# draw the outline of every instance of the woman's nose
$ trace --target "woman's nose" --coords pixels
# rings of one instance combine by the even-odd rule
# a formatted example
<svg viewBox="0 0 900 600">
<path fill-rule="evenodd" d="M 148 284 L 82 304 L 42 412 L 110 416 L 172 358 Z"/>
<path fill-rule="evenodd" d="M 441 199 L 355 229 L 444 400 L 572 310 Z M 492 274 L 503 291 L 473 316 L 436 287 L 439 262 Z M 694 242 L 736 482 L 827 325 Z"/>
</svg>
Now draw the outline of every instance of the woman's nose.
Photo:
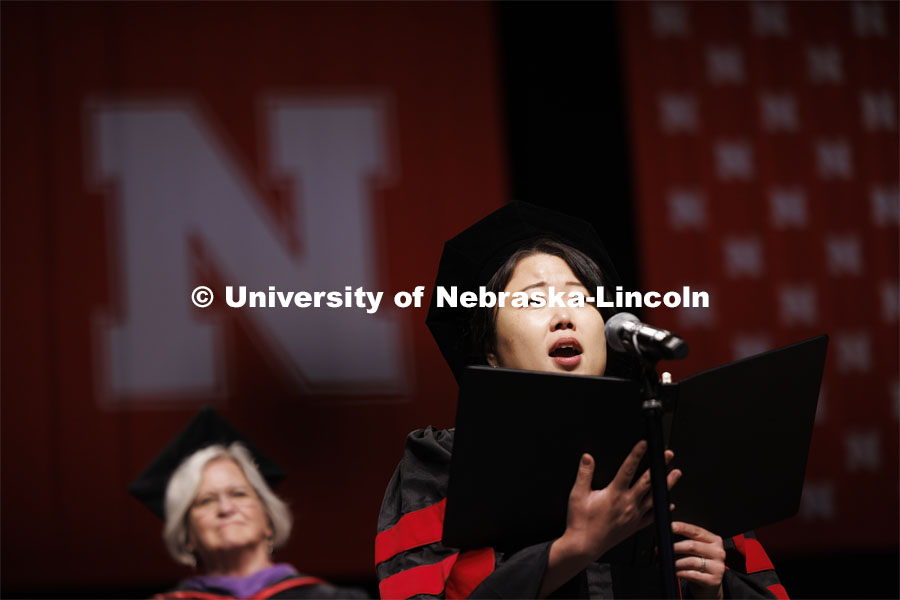
<svg viewBox="0 0 900 600">
<path fill-rule="evenodd" d="M 224 494 L 219 497 L 218 504 L 218 511 L 220 515 L 227 515 L 231 513 L 234 509 L 234 501 L 226 494 Z"/>
<path fill-rule="evenodd" d="M 574 330 L 575 326 L 568 311 L 560 311 L 555 314 L 551 323 L 551 328 L 553 331 L 569 329 Z"/>
</svg>

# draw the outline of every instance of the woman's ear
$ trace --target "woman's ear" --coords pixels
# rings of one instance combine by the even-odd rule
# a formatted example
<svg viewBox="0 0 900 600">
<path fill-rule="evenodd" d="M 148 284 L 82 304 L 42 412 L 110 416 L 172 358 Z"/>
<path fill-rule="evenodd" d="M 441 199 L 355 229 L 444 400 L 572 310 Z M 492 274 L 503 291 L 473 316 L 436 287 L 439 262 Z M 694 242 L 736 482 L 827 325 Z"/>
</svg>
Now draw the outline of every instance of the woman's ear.
<svg viewBox="0 0 900 600">
<path fill-rule="evenodd" d="M 498 367 L 498 361 L 496 355 L 493 353 L 487 353 L 486 355 L 486 359 L 488 364 L 493 367 Z"/>
</svg>

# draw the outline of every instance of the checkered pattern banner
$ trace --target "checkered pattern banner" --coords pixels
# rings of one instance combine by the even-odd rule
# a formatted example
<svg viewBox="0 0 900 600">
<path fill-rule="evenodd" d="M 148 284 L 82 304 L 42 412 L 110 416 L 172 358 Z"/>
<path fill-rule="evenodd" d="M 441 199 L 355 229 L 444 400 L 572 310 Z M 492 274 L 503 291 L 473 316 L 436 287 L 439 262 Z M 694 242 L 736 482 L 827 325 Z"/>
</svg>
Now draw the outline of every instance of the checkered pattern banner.
<svg viewBox="0 0 900 600">
<path fill-rule="evenodd" d="M 665 366 L 678 378 L 712 366 L 828 332 L 829 354 L 799 516 L 761 532 L 768 545 L 786 551 L 889 547 L 897 545 L 898 515 L 898 265 L 898 4 L 883 2 L 825 3 L 625 3 L 622 16 L 637 191 L 637 209 L 645 291 L 704 290 L 710 294 L 710 308 L 650 309 L 646 320 L 680 333 L 692 346 L 689 360 Z"/>
</svg>

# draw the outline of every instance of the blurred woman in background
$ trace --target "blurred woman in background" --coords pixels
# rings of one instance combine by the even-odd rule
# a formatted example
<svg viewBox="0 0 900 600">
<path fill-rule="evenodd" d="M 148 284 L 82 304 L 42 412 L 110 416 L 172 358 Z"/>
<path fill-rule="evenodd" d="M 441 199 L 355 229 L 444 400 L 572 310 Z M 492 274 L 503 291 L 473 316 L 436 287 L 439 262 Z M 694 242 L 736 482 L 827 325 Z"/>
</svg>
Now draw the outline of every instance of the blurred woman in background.
<svg viewBox="0 0 900 600">
<path fill-rule="evenodd" d="M 273 562 L 274 551 L 288 542 L 292 526 L 292 516 L 287 504 L 271 491 L 267 478 L 273 483 L 284 476 L 279 468 L 245 441 L 208 406 L 191 422 L 132 486 L 130 490 L 165 520 L 163 535 L 168 552 L 178 562 L 202 572 L 182 581 L 172 590 L 155 598 L 196 598 L 209 600 L 211 593 L 217 598 L 367 598 L 361 590 L 333 586 L 318 578 L 301 574 L 290 564 Z"/>
</svg>

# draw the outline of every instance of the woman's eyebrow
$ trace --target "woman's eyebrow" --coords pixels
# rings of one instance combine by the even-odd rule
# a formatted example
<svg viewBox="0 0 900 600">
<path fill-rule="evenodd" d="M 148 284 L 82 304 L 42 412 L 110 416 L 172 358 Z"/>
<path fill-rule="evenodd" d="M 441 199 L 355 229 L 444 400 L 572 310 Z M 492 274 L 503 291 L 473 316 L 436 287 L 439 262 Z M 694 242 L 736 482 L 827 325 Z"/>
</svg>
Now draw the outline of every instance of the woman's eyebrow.
<svg viewBox="0 0 900 600">
<path fill-rule="evenodd" d="M 523 292 L 530 289 L 538 287 L 542 287 L 547 285 L 545 281 L 540 281 L 529 285 L 521 289 L 520 292 Z M 566 286 L 574 286 L 581 287 L 588 289 L 584 284 L 579 281 L 570 281 L 565 283 Z"/>
<path fill-rule="evenodd" d="M 540 281 L 535 283 L 534 283 L 527 286 L 521 289 L 520 292 L 523 292 L 530 289 L 538 287 L 542 287 L 546 285 L 546 281 Z"/>
</svg>

